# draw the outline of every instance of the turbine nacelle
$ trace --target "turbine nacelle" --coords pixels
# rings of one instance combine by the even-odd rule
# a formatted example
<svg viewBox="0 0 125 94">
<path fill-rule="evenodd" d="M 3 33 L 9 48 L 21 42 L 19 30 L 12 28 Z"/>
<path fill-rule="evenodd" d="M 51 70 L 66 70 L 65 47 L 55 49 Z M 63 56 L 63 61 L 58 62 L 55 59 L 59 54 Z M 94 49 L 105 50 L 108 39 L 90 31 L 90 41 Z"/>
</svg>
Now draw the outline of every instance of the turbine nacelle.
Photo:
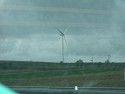
<svg viewBox="0 0 125 94">
<path fill-rule="evenodd" d="M 65 36 L 65 34 L 61 33 L 60 36 Z"/>
<path fill-rule="evenodd" d="M 65 36 L 65 33 L 68 31 L 69 27 L 68 25 L 63 33 L 60 29 L 56 28 L 57 30 L 60 34 L 60 36 Z"/>
</svg>

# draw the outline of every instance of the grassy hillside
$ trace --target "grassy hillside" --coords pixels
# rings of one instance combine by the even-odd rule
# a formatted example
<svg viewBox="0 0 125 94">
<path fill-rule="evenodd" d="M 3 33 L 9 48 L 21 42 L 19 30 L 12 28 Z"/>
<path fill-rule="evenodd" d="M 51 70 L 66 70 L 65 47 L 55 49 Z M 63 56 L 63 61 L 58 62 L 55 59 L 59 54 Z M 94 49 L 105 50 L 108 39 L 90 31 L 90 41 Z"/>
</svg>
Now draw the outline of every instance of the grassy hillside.
<svg viewBox="0 0 125 94">
<path fill-rule="evenodd" d="M 90 86 L 115 87 L 125 87 L 125 82 L 123 79 L 123 70 L 125 66 L 125 63 L 84 63 L 80 64 L 74 63 L 62 63 L 64 64 L 59 63 L 55 63 L 39 62 L 34 62 L 8 61 L 0 61 L 0 82 L 10 86 L 18 86 L 16 85 L 23 86 L 28 86 L 32 85 L 39 86 L 76 86 L 74 85 L 81 86 Z"/>
</svg>

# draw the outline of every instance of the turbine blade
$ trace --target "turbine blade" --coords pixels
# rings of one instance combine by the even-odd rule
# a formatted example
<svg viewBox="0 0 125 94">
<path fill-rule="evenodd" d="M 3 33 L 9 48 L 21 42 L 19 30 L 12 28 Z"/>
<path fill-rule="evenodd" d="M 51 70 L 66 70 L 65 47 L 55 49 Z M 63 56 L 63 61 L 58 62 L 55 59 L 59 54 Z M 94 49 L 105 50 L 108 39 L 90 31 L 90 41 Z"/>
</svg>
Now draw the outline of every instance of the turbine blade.
<svg viewBox="0 0 125 94">
<path fill-rule="evenodd" d="M 68 47 L 67 41 L 65 36 L 64 35 L 64 39 L 67 49 Z"/>
<path fill-rule="evenodd" d="M 62 31 L 60 29 L 56 28 L 58 32 L 62 33 L 60 34 L 63 35 L 64 35 Z"/>
<path fill-rule="evenodd" d="M 67 26 L 64 32 L 64 34 L 69 30 L 70 26 Z"/>
</svg>

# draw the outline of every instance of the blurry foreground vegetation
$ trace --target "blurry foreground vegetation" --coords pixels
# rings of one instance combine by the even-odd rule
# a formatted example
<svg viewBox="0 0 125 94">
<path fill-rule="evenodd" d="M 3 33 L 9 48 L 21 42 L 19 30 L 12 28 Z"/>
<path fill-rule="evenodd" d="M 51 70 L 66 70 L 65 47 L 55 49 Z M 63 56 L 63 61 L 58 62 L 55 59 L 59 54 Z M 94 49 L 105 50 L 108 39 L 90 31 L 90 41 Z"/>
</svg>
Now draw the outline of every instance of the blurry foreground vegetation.
<svg viewBox="0 0 125 94">
<path fill-rule="evenodd" d="M 0 61 L 0 82 L 6 85 L 11 86 L 77 86 L 88 86 L 111 87 L 125 87 L 125 83 L 123 73 L 124 75 L 124 71 L 125 63 L 54 63 L 40 62 L 36 62 L 18 61 Z"/>
</svg>

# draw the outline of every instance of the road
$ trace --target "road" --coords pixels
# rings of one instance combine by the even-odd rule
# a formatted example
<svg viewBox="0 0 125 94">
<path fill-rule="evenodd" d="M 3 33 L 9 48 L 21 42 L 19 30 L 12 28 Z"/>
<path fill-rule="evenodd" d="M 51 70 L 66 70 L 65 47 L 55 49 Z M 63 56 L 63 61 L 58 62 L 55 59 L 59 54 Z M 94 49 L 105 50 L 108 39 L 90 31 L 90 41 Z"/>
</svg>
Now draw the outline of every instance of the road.
<svg viewBox="0 0 125 94">
<path fill-rule="evenodd" d="M 75 90 L 75 87 L 51 87 L 37 86 L 13 86 L 9 87 L 16 91 L 19 92 L 30 92 L 28 93 L 30 94 L 31 94 L 32 91 L 32 94 L 125 94 L 125 88 L 113 87 L 115 88 L 107 87 L 78 87 L 78 90 Z M 29 94 L 27 93 L 25 93 L 25 94 Z"/>
</svg>

